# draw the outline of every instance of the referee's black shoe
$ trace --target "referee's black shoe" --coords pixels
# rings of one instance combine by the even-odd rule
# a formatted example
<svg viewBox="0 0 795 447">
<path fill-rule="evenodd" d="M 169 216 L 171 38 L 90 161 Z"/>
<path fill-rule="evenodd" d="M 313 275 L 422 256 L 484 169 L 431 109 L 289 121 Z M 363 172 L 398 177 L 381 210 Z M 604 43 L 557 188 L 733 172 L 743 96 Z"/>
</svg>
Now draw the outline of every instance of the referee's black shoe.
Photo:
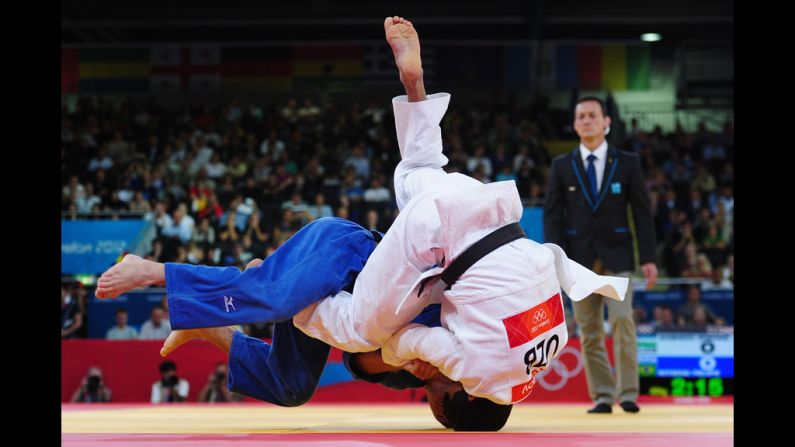
<svg viewBox="0 0 795 447">
<path fill-rule="evenodd" d="M 636 413 L 640 411 L 640 409 L 636 403 L 631 401 L 624 401 L 620 403 L 620 405 L 625 412 L 632 413 Z"/>
<path fill-rule="evenodd" d="M 612 407 L 610 404 L 604 403 L 598 403 L 597 405 L 587 411 L 587 413 L 592 413 L 590 414 L 599 413 L 612 413 Z"/>
</svg>

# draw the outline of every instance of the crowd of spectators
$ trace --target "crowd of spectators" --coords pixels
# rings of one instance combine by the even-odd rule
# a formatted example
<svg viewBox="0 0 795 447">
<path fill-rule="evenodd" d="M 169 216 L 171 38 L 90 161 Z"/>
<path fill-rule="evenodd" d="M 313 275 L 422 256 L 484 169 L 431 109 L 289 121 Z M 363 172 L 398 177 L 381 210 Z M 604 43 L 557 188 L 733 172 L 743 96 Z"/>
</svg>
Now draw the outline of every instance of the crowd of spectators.
<svg viewBox="0 0 795 447">
<path fill-rule="evenodd" d="M 193 106 L 171 111 L 151 101 L 128 100 L 118 103 L 81 97 L 75 109 L 62 111 L 62 208 L 67 218 L 122 218 L 131 211 L 155 222 L 157 235 L 146 258 L 160 262 L 243 266 L 253 258 L 264 258 L 306 223 L 321 217 L 338 216 L 355 221 L 368 228 L 386 232 L 396 214 L 391 175 L 399 159 L 392 115 L 387 103 L 315 104 L 310 98 L 270 106 L 233 100 L 221 107 Z M 633 119 L 616 146 L 639 155 L 649 190 L 656 228 L 661 276 L 689 278 L 703 282 L 702 289 L 733 287 L 733 128 L 729 122 L 718 132 L 710 132 L 703 122 L 695 132 L 686 132 L 680 127 L 666 134 L 661 128 L 641 129 Z M 450 160 L 446 170 L 464 172 L 484 182 L 515 180 L 525 206 L 541 206 L 551 155 L 545 144 L 565 131 L 553 128 L 533 107 L 495 103 L 482 105 L 452 104 L 442 123 L 445 154 Z M 85 336 L 85 307 L 74 294 L 85 294 L 84 288 L 62 289 L 63 337 Z M 134 337 L 117 313 L 117 329 L 107 338 Z M 268 336 L 269 326 L 246 325 L 248 334 Z M 168 332 L 158 324 L 154 331 Z"/>
</svg>

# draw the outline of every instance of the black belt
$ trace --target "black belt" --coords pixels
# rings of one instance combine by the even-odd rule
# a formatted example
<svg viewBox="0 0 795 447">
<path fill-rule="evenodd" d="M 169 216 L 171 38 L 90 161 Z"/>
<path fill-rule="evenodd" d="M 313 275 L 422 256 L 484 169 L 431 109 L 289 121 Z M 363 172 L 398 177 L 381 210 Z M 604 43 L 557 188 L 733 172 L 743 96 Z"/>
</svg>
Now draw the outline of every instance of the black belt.
<svg viewBox="0 0 795 447">
<path fill-rule="evenodd" d="M 449 289 L 468 268 L 486 255 L 500 247 L 518 239 L 527 237 L 519 223 L 512 223 L 498 229 L 478 241 L 467 249 L 444 270 L 441 274 L 441 278 Z"/>
</svg>

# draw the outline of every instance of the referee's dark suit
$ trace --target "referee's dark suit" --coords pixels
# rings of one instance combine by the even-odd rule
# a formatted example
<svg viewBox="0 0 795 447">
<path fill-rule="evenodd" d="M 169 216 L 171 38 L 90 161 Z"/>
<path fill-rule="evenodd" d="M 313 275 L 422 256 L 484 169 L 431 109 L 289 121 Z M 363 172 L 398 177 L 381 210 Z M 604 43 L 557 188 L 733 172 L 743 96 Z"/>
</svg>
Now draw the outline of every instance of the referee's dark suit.
<svg viewBox="0 0 795 447">
<path fill-rule="evenodd" d="M 640 263 L 654 271 L 652 283 L 656 280 L 654 225 L 648 192 L 644 182 L 638 156 L 611 146 L 607 146 L 600 185 L 595 195 L 590 188 L 597 180 L 591 180 L 584 159 L 590 151 L 583 145 L 554 159 L 550 168 L 544 214 L 544 240 L 561 246 L 570 258 L 598 273 L 629 277 L 635 269 L 632 236 L 629 223 L 628 204 L 631 208 L 638 244 Z M 632 309 L 632 282 L 622 303 L 596 294 L 578 302 L 573 302 L 574 316 L 579 326 L 589 392 L 596 405 L 590 412 L 611 412 L 613 402 L 618 400 L 626 411 L 637 412 L 636 400 L 639 392 L 639 379 L 637 357 L 637 338 Z M 608 307 L 614 350 L 616 377 L 614 382 L 605 347 L 603 319 L 605 302 Z"/>
</svg>

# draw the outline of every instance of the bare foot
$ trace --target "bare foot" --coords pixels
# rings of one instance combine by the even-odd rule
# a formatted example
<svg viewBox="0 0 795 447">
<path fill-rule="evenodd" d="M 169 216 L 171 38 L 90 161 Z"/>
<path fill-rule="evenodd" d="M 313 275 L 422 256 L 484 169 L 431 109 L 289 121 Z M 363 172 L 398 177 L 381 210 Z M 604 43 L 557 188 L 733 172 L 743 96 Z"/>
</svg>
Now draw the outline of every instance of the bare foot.
<svg viewBox="0 0 795 447">
<path fill-rule="evenodd" d="M 164 342 L 164 344 L 160 351 L 160 356 L 165 357 L 168 355 L 174 350 L 183 344 L 191 340 L 196 339 L 207 340 L 207 332 L 213 328 L 202 328 L 198 329 L 176 330 L 172 331 Z"/>
<path fill-rule="evenodd" d="M 404 84 L 414 82 L 421 79 L 423 74 L 421 62 L 419 37 L 411 22 L 399 16 L 395 16 L 386 18 L 384 24 L 386 34 L 386 38 L 393 51 L 396 63 L 400 73 L 400 79 Z"/>
<path fill-rule="evenodd" d="M 127 254 L 121 262 L 115 265 L 105 272 L 99 279 L 95 295 L 99 299 L 110 298 L 114 298 L 123 293 L 133 289 L 155 284 L 165 284 L 165 278 L 164 265 L 159 263 L 143 259 L 139 256 Z"/>
<path fill-rule="evenodd" d="M 197 339 L 210 341 L 227 353 L 230 351 L 234 334 L 236 330 L 231 326 L 226 327 L 219 327 L 179 330 L 172 331 L 169 335 L 160 351 L 162 358 L 167 356 L 180 346 L 191 340 Z"/>
<path fill-rule="evenodd" d="M 263 260 L 258 258 L 254 258 L 247 264 L 244 270 L 246 270 L 250 268 L 254 268 L 258 267 L 264 262 Z"/>
</svg>

